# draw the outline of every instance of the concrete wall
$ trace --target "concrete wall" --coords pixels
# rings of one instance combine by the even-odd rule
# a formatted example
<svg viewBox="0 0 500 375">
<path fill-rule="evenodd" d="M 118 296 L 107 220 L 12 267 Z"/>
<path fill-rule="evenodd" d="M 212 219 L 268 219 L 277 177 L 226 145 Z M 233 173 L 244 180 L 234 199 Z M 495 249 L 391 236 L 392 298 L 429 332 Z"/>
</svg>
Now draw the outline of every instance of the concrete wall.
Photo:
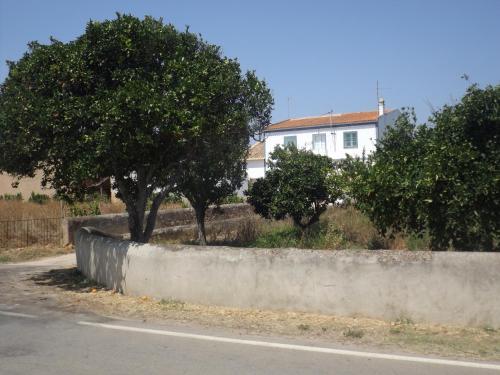
<svg viewBox="0 0 500 375">
<path fill-rule="evenodd" d="M 248 249 L 224 247 L 164 246 L 142 245 L 106 237 L 85 228 L 78 232 L 76 247 L 78 268 L 89 278 L 130 295 L 147 295 L 158 298 L 173 298 L 194 303 L 265 309 L 281 309 L 343 315 L 359 315 L 392 320 L 401 317 L 411 318 L 415 321 L 480 326 L 485 325 L 500 328 L 500 255 L 493 253 L 482 253 L 366 251 L 337 251 L 282 249 Z"/>
<path fill-rule="evenodd" d="M 264 165 L 264 159 L 260 160 L 248 160 L 247 163 L 247 178 L 249 179 L 253 179 L 262 178 L 265 176 Z"/>
<path fill-rule="evenodd" d="M 128 225 L 128 214 L 125 213 L 121 214 L 110 214 L 94 216 L 71 217 L 63 219 L 62 226 L 63 244 L 74 243 L 74 234 L 79 229 L 86 226 L 93 227 L 107 233 L 115 235 L 121 235 L 129 232 Z M 193 224 L 196 223 L 194 212 L 190 207 L 183 209 L 175 209 L 159 211 L 157 216 L 155 228 L 161 228 Z M 220 211 L 213 208 L 208 208 L 206 219 L 207 222 L 245 216 L 253 212 L 251 206 L 244 204 L 229 204 L 227 205 L 222 205 Z"/>
<path fill-rule="evenodd" d="M 398 110 L 393 110 L 379 117 L 378 122 L 378 139 L 379 139 L 383 138 L 387 130 L 388 125 L 389 126 L 393 126 L 398 118 L 401 114 L 402 113 Z"/>
</svg>

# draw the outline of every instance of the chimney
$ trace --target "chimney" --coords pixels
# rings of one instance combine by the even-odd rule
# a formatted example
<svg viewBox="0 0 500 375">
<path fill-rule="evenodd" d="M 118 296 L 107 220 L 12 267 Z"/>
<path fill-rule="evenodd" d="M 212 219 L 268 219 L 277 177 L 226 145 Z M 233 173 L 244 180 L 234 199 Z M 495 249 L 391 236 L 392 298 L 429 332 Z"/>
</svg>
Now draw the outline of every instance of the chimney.
<svg viewBox="0 0 500 375">
<path fill-rule="evenodd" d="M 378 115 L 381 116 L 384 114 L 385 104 L 384 100 L 383 98 L 379 98 L 378 103 Z"/>
</svg>

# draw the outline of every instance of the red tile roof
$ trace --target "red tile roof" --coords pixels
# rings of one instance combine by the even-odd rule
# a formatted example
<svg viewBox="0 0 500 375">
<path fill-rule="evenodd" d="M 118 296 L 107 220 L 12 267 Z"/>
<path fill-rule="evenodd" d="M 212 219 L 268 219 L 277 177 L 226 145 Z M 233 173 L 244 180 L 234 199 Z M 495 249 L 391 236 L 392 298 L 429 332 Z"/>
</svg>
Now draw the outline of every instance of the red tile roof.
<svg viewBox="0 0 500 375">
<path fill-rule="evenodd" d="M 264 142 L 258 142 L 256 143 L 250 147 L 249 152 L 247 159 L 248 160 L 263 160 L 264 158 Z"/>
<path fill-rule="evenodd" d="M 289 119 L 273 124 L 266 128 L 266 131 L 269 131 L 285 129 L 302 128 L 333 125 L 344 124 L 355 124 L 376 122 L 378 119 L 378 111 L 373 111 L 369 112 L 359 112 L 339 114 L 329 114 L 320 116 Z"/>
</svg>

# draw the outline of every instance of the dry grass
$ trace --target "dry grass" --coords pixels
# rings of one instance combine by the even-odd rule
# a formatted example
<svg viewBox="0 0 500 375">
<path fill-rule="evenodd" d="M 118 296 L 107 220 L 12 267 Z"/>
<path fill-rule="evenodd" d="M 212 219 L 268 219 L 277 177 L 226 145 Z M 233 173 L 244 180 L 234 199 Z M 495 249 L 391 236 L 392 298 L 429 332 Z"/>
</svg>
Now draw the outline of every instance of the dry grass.
<svg viewBox="0 0 500 375">
<path fill-rule="evenodd" d="M 51 244 L 59 244 L 62 237 L 61 218 L 76 215 L 103 214 L 120 213 L 125 212 L 125 207 L 123 203 L 112 203 L 104 201 L 86 202 L 76 204 L 71 207 L 59 201 L 51 200 L 43 204 L 39 204 L 32 202 L 4 200 L 0 200 L 0 247 L 14 249 L 36 245 L 40 246 Z M 173 208 L 177 208 L 182 205 L 174 203 L 165 203 L 161 209 Z"/>
<path fill-rule="evenodd" d="M 419 240 L 399 234 L 393 237 L 382 237 L 367 217 L 353 207 L 331 207 L 320 217 L 320 222 L 304 234 L 293 226 L 293 222 L 289 219 L 277 221 L 264 219 L 257 215 L 250 215 L 240 220 L 237 225 L 232 224 L 207 225 L 207 240 L 212 245 L 223 245 L 247 247 L 263 247 L 268 248 L 289 247 L 336 250 L 341 249 L 368 249 L 413 250 L 427 250 L 427 243 L 425 239 Z M 158 243 L 194 243 L 196 239 L 196 230 L 192 229 L 172 234 L 163 235 L 154 240 Z"/>
<path fill-rule="evenodd" d="M 323 222 L 327 221 L 335 224 L 351 247 L 364 249 L 369 248 L 375 249 L 380 248 L 392 250 L 401 250 L 408 249 L 404 235 L 398 234 L 393 238 L 383 237 L 379 234 L 374 226 L 367 217 L 353 207 L 331 207 L 323 214 L 321 219 Z"/>
<path fill-rule="evenodd" d="M 71 246 L 56 246 L 52 245 L 42 246 L 36 245 L 38 246 L 34 246 L 19 248 L 0 248 L 0 263 L 12 263 L 28 261 L 46 257 L 61 255 L 70 253 L 74 252 L 73 247 Z"/>
<path fill-rule="evenodd" d="M 331 343 L 352 344 L 372 348 L 463 358 L 473 358 L 487 360 L 500 360 L 500 331 L 489 327 L 475 328 L 422 324 L 418 324 L 404 317 L 392 322 L 360 317 L 345 317 L 307 313 L 233 308 L 228 307 L 196 305 L 173 299 L 156 300 L 148 297 L 130 297 L 101 287 L 86 279 L 74 269 L 63 269 L 49 272 L 36 277 L 36 283 L 52 291 L 58 291 L 61 305 L 70 310 L 89 311 L 108 316 L 146 320 L 167 320 L 185 322 L 192 322 L 206 326 L 234 329 L 252 334 L 310 338 Z"/>
<path fill-rule="evenodd" d="M 4 221 L 28 219 L 57 218 L 70 216 L 70 209 L 68 205 L 59 201 L 51 200 L 44 204 L 39 204 L 26 201 L 16 201 L 0 200 L 0 221 Z M 110 202 L 102 201 L 98 203 L 100 214 L 125 213 L 125 205 L 121 202 L 110 203 Z M 163 203 L 160 209 L 164 209 L 183 208 L 182 203 Z M 76 204 L 84 208 L 89 205 L 87 203 Z"/>
<path fill-rule="evenodd" d="M 16 201 L 10 201 L 0 200 L 0 221 L 28 219 L 53 218 L 60 218 L 65 209 L 64 206 L 62 207 L 60 202 L 54 201 L 50 201 L 42 205 L 30 202 Z"/>
</svg>

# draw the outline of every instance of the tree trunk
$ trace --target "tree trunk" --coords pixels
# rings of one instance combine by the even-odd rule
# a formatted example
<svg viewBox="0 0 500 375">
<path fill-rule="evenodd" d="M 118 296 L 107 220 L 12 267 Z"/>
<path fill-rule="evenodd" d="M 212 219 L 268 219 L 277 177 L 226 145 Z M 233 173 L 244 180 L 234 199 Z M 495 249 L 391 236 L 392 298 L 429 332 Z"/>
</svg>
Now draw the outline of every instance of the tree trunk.
<svg viewBox="0 0 500 375">
<path fill-rule="evenodd" d="M 145 243 L 149 242 L 152 234 L 155 227 L 158 210 L 166 195 L 166 191 L 165 191 L 158 194 L 153 200 L 152 205 L 149 211 L 147 218 L 146 226 L 144 230 L 143 237 L 143 242 Z"/>
<path fill-rule="evenodd" d="M 166 194 L 165 190 L 158 194 L 153 201 L 152 206 L 147 218 L 147 222 L 145 224 L 145 215 L 148 198 L 151 196 L 151 190 L 148 189 L 146 180 L 143 171 L 138 171 L 137 185 L 133 191 L 127 190 L 127 185 L 121 179 L 116 179 L 118 189 L 122 199 L 126 206 L 126 210 L 128 214 L 128 224 L 130 235 L 130 240 L 139 243 L 148 243 L 155 225 L 157 213 L 158 209 Z"/>
<path fill-rule="evenodd" d="M 128 207 L 128 205 L 126 205 L 126 209 L 128 214 L 128 223 L 130 235 L 130 240 L 136 242 L 142 242 L 142 225 L 135 209 L 135 207 Z"/>
<path fill-rule="evenodd" d="M 199 245 L 205 246 L 207 245 L 206 236 L 205 223 L 206 207 L 203 205 L 195 205 L 197 206 L 193 206 L 195 212 L 197 224 L 198 237 L 198 241 Z"/>
<path fill-rule="evenodd" d="M 306 227 L 307 226 L 303 224 L 300 217 L 292 217 L 293 221 L 295 226 L 299 228 L 303 231 L 304 231 Z"/>
</svg>

